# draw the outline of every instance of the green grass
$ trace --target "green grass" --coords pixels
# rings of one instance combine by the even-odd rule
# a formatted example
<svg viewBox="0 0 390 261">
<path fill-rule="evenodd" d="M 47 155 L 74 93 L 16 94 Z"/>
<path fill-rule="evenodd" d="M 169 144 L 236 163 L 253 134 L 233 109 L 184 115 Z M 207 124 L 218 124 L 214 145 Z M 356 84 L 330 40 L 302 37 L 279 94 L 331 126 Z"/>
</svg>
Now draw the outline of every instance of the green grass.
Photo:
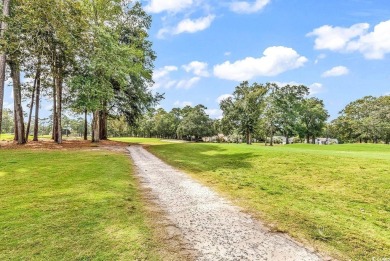
<svg viewBox="0 0 390 261">
<path fill-rule="evenodd" d="M 390 146 L 384 145 L 361 144 L 321 146 L 306 144 L 298 144 L 283 146 L 268 147 L 257 145 L 249 146 L 242 144 L 222 144 L 189 143 L 185 144 L 162 144 L 149 146 L 149 150 L 170 164 L 184 170 L 202 182 L 221 192 L 248 211 L 266 222 L 276 230 L 286 232 L 342 260 L 370 260 L 374 257 L 390 257 Z M 141 142 L 147 145 L 147 139 Z"/>
<path fill-rule="evenodd" d="M 4 134 L 0 134 L 0 141 L 12 141 L 14 137 L 14 135 L 12 134 L 6 134 L 2 133 Z"/>
<path fill-rule="evenodd" d="M 170 144 L 170 143 L 166 141 L 162 141 L 161 139 L 155 138 L 136 138 L 130 137 L 132 138 L 126 137 L 118 137 L 114 138 L 110 138 L 110 140 L 123 142 L 136 144 L 145 145 L 155 145 L 166 144 Z"/>
<path fill-rule="evenodd" d="M 12 150 L 0 150 L 0 260 L 159 260 L 158 245 L 153 238 L 152 232 L 147 224 L 142 200 L 140 198 L 136 182 L 132 176 L 132 169 L 130 161 L 126 155 L 111 152 L 97 151 L 44 151 Z"/>
</svg>

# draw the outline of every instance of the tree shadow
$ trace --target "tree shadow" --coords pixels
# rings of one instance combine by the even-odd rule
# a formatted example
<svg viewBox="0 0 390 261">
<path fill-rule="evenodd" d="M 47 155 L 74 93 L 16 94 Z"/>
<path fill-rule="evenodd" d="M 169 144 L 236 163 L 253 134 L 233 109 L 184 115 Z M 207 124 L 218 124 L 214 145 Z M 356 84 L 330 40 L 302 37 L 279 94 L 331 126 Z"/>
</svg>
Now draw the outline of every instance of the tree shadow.
<svg viewBox="0 0 390 261">
<path fill-rule="evenodd" d="M 250 160 L 256 156 L 256 154 L 252 152 L 243 152 L 231 150 L 228 148 L 229 144 L 221 145 L 206 143 L 187 143 L 185 144 L 165 144 L 145 146 L 145 148 L 167 162 L 177 167 L 182 167 L 190 170 L 193 172 L 216 171 L 221 170 L 230 170 L 249 169 L 254 167 Z"/>
</svg>

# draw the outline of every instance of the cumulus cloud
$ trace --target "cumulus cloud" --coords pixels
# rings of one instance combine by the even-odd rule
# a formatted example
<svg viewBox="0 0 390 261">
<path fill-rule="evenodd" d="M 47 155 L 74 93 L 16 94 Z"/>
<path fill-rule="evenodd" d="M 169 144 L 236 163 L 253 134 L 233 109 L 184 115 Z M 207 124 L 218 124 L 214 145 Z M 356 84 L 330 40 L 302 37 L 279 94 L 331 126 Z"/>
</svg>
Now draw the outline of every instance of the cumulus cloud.
<svg viewBox="0 0 390 261">
<path fill-rule="evenodd" d="M 218 119 L 222 119 L 222 114 L 223 114 L 222 110 L 218 109 L 206 109 L 205 111 L 207 115 L 209 115 L 210 118 Z"/>
<path fill-rule="evenodd" d="M 208 64 L 204 62 L 194 61 L 193 61 L 186 65 L 184 65 L 182 66 L 185 71 L 187 72 L 191 72 L 196 75 L 202 77 L 208 77 L 209 75 L 208 68 Z"/>
<path fill-rule="evenodd" d="M 179 69 L 175 66 L 165 66 L 161 68 L 155 70 L 153 74 L 154 85 L 153 85 L 152 89 L 157 89 L 162 87 L 167 88 L 169 88 L 176 84 L 176 81 L 171 79 L 170 77 L 170 73 L 178 70 Z"/>
<path fill-rule="evenodd" d="M 257 0 L 253 2 L 252 3 L 247 1 L 233 1 L 230 5 L 230 10 L 237 13 L 253 13 L 257 12 L 261 10 L 272 1 L 269 0 Z"/>
<path fill-rule="evenodd" d="M 192 102 L 188 101 L 175 101 L 174 104 L 175 107 L 178 107 L 182 108 L 186 106 L 192 106 L 193 104 Z"/>
<path fill-rule="evenodd" d="M 154 13 L 160 13 L 165 11 L 168 12 L 175 12 L 173 13 L 179 12 L 192 6 L 194 2 L 193 0 L 150 0 L 148 4 L 144 7 L 147 12 Z"/>
<path fill-rule="evenodd" d="M 222 94 L 224 95 L 220 95 L 216 100 L 216 101 L 218 104 L 222 102 L 221 101 L 226 99 L 230 97 L 233 97 L 233 95 L 229 94 Z"/>
<path fill-rule="evenodd" d="M 364 55 L 368 59 L 383 59 L 386 53 L 390 53 L 390 20 L 382 22 L 375 26 L 373 31 L 362 36 L 358 40 L 352 41 L 348 44 L 347 49 L 349 51 L 358 51 Z"/>
<path fill-rule="evenodd" d="M 274 46 L 268 48 L 263 52 L 263 56 L 259 58 L 249 57 L 233 62 L 227 61 L 221 64 L 214 66 L 214 75 L 219 78 L 237 81 L 249 80 L 258 76 L 274 76 L 283 73 L 283 72 L 301 67 L 308 61 L 306 57 L 299 55 L 294 49 L 281 46 Z"/>
<path fill-rule="evenodd" d="M 349 73 L 349 69 L 347 67 L 343 66 L 337 66 L 330 69 L 331 70 L 325 71 L 322 75 L 322 77 L 335 77 L 345 75 Z"/>
<path fill-rule="evenodd" d="M 315 43 L 315 49 L 321 50 L 322 49 L 326 49 L 334 51 L 338 51 L 345 50 L 349 41 L 354 38 L 362 35 L 367 32 L 368 28 L 369 28 L 369 24 L 365 23 L 359 23 L 352 26 L 348 28 L 338 27 L 334 27 L 327 25 L 317 28 L 310 32 L 307 36 L 316 36 Z"/>
<path fill-rule="evenodd" d="M 310 95 L 312 95 L 320 93 L 323 91 L 323 85 L 320 83 L 314 83 L 308 86 L 309 88 Z"/>
<path fill-rule="evenodd" d="M 192 19 L 188 18 L 181 21 L 174 27 L 172 28 L 165 27 L 165 28 L 160 29 L 157 35 L 158 38 L 163 38 L 168 34 L 172 35 L 176 35 L 184 33 L 195 33 L 199 31 L 202 31 L 210 27 L 212 22 L 215 18 L 215 15 L 208 15 L 208 16 L 197 18 L 199 19 Z"/>
<path fill-rule="evenodd" d="M 315 29 L 306 36 L 316 36 L 314 48 L 319 50 L 324 49 L 342 52 L 352 52 L 357 51 L 363 54 L 366 59 L 383 59 L 386 54 L 390 52 L 390 20 L 379 23 L 375 26 L 372 32 L 368 32 L 370 25 L 366 23 L 355 24 L 348 28 L 344 27 L 336 27 L 325 25 Z"/>
<path fill-rule="evenodd" d="M 193 77 L 189 79 L 180 80 L 177 84 L 177 88 L 189 89 L 190 88 L 198 82 L 199 82 L 201 78 L 199 77 Z"/>
</svg>

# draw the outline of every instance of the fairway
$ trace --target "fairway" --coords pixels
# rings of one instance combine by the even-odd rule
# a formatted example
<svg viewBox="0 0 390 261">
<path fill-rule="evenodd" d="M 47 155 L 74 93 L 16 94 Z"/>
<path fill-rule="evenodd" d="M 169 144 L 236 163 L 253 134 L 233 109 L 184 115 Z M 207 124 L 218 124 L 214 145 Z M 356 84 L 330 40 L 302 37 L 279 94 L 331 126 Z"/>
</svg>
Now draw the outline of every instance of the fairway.
<svg viewBox="0 0 390 261">
<path fill-rule="evenodd" d="M 286 232 L 340 259 L 367 260 L 373 257 L 385 257 L 390 255 L 390 146 L 361 144 L 321 146 L 300 144 L 284 146 L 266 147 L 261 145 L 192 143 L 182 144 L 161 144 L 148 146 L 149 150 L 170 164 L 184 170 L 199 180 L 219 191 L 251 213 L 268 223 L 274 230 Z M 147 144 L 147 140 L 136 139 L 135 142 Z M 133 139 L 122 139 L 130 143 Z M 153 144 L 159 144 L 154 139 Z"/>
<path fill-rule="evenodd" d="M 15 150 L 0 150 L 0 260 L 159 260 L 158 245 L 153 238 L 152 233 L 146 222 L 144 207 L 137 188 L 137 184 L 131 174 L 133 169 L 127 155 L 105 151 L 45 151 Z"/>
</svg>

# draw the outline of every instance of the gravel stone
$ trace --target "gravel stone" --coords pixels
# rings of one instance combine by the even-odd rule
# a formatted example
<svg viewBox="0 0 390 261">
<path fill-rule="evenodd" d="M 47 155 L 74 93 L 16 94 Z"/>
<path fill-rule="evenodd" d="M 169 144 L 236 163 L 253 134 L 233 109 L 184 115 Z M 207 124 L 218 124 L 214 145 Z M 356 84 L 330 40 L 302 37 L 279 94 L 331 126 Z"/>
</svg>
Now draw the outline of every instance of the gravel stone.
<svg viewBox="0 0 390 261">
<path fill-rule="evenodd" d="M 186 248 L 194 250 L 196 254 L 195 259 L 200 260 L 295 260 L 303 261 L 322 260 L 321 256 L 297 243 L 283 234 L 271 232 L 259 222 L 211 190 L 195 181 L 186 174 L 171 167 L 141 147 L 135 145 L 128 148 L 137 170 L 137 174 L 141 179 L 142 185 L 149 189 L 154 196 L 156 203 L 165 211 L 167 218 L 175 228 L 179 229 L 182 236 L 187 244 Z"/>
</svg>

